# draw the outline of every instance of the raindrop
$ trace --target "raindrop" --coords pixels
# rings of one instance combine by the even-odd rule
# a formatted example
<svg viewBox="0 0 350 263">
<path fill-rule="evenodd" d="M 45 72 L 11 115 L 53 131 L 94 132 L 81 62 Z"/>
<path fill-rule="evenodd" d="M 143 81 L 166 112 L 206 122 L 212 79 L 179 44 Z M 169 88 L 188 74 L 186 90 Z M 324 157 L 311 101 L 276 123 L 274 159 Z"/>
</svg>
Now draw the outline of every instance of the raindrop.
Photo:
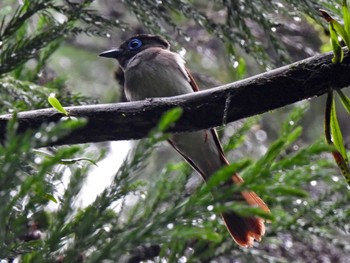
<svg viewBox="0 0 350 263">
<path fill-rule="evenodd" d="M 187 248 L 186 251 L 186 255 L 190 256 L 194 254 L 194 249 L 192 248 Z"/>
<path fill-rule="evenodd" d="M 316 186 L 317 185 L 317 181 L 314 180 L 310 182 L 311 187 L 312 186 Z"/>
<path fill-rule="evenodd" d="M 187 51 L 185 48 L 183 48 L 180 50 L 179 50 L 178 54 L 179 53 L 181 57 L 184 57 L 186 55 Z"/>
<path fill-rule="evenodd" d="M 297 223 L 299 223 L 299 225 L 304 226 L 306 224 L 305 220 L 301 219 L 299 219 L 298 218 Z"/>
<path fill-rule="evenodd" d="M 233 64 L 233 68 L 237 68 L 239 66 L 239 62 L 238 61 L 234 61 Z"/>
<path fill-rule="evenodd" d="M 288 248 L 294 247 L 293 246 L 293 242 L 291 240 L 287 240 L 285 243 L 285 247 Z"/>
<path fill-rule="evenodd" d="M 214 207 L 213 205 L 209 205 L 207 208 L 208 211 L 213 211 Z"/>
<path fill-rule="evenodd" d="M 262 142 L 266 141 L 267 137 L 267 133 L 266 132 L 262 130 L 258 130 L 255 134 L 257 140 L 261 142 Z"/>
<path fill-rule="evenodd" d="M 180 257 L 178 262 L 182 263 L 186 263 L 187 262 L 187 258 L 185 256 L 181 256 L 183 257 Z"/>
<path fill-rule="evenodd" d="M 185 41 L 187 41 L 187 42 L 191 41 L 191 37 L 187 35 L 184 36 Z"/>
<path fill-rule="evenodd" d="M 282 3 L 278 2 L 276 4 L 279 8 L 283 8 L 284 6 Z"/>
<path fill-rule="evenodd" d="M 262 145 L 258 148 L 258 149 L 261 155 L 265 155 L 267 151 L 268 150 L 266 146 Z"/>
<path fill-rule="evenodd" d="M 37 157 L 34 159 L 34 161 L 36 164 L 40 164 L 40 163 L 42 159 L 43 158 Z"/>
<path fill-rule="evenodd" d="M 295 151 L 299 150 L 299 146 L 295 144 L 296 145 L 292 145 L 294 146 L 292 147 L 294 151 Z"/>
<path fill-rule="evenodd" d="M 40 132 L 36 132 L 38 133 L 35 133 L 34 137 L 37 139 L 40 139 L 42 137 L 42 133 Z"/>
</svg>

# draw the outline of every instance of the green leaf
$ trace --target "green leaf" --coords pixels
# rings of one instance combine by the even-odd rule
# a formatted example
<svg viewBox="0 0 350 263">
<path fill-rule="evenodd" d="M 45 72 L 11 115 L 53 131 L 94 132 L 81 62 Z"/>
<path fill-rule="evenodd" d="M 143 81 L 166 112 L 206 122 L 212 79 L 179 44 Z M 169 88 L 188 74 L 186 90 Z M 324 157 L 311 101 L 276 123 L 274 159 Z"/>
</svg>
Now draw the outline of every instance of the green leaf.
<svg viewBox="0 0 350 263">
<path fill-rule="evenodd" d="M 61 159 L 60 163 L 61 162 L 63 164 L 72 164 L 82 161 L 87 161 L 96 166 L 98 166 L 96 162 L 93 160 L 88 158 L 82 157 L 80 158 L 65 159 Z"/>
<path fill-rule="evenodd" d="M 334 55 L 333 53 L 332 63 L 338 63 L 342 62 L 344 54 L 343 55 L 343 51 L 339 43 L 338 36 L 334 28 L 334 24 L 333 21 L 335 20 L 331 20 L 329 24 L 330 38 L 331 36 L 330 40 Z"/>
<path fill-rule="evenodd" d="M 349 37 L 343 26 L 337 21 L 336 20 L 332 20 L 330 23 L 332 24 L 333 28 L 340 37 L 344 40 L 345 44 L 349 47 Z"/>
<path fill-rule="evenodd" d="M 215 232 L 211 230 L 204 228 L 193 226 L 187 226 L 189 227 L 183 226 L 175 226 L 177 227 L 170 231 L 170 235 L 175 237 L 179 239 L 194 239 L 196 238 L 209 241 L 216 242 L 221 242 L 222 240 L 222 236 Z"/>
<path fill-rule="evenodd" d="M 332 138 L 332 140 L 338 151 L 340 152 L 346 163 L 347 165 L 348 163 L 348 159 L 346 153 L 345 147 L 344 146 L 342 134 L 340 128 L 337 117 L 334 99 L 333 99 L 330 117 L 330 123 Z"/>
<path fill-rule="evenodd" d="M 57 199 L 52 195 L 50 194 L 44 194 L 43 197 L 44 198 L 51 201 L 55 203 L 58 203 Z"/>
<path fill-rule="evenodd" d="M 228 142 L 224 145 L 224 152 L 226 152 L 230 150 L 238 148 L 240 145 L 246 141 L 246 136 L 248 132 L 252 127 L 254 125 L 258 122 L 259 119 L 260 118 L 255 116 L 247 119 L 243 122 L 241 127 L 236 130 L 235 130 L 234 134 L 230 137 Z"/>
<path fill-rule="evenodd" d="M 339 58 L 340 58 L 340 52 L 338 55 L 339 47 L 341 48 L 338 39 L 338 33 L 342 39 L 343 39 L 345 43 L 349 48 L 350 42 L 350 37 L 348 32 L 346 28 L 347 27 L 349 26 L 349 12 L 346 5 L 346 1 L 344 2 L 343 0 L 343 4 L 342 8 L 345 25 L 344 27 L 324 10 L 320 9 L 319 11 L 321 15 L 329 24 L 329 28 L 331 40 L 331 44 L 333 48 L 333 50 L 336 55 L 334 59 L 335 61 Z M 341 62 L 342 57 L 341 60 L 337 62 Z"/>
<path fill-rule="evenodd" d="M 206 188 L 210 190 L 211 190 L 217 186 L 222 182 L 224 182 L 230 180 L 229 178 L 237 171 L 234 166 L 234 164 L 230 164 L 232 165 L 226 166 L 216 172 L 212 175 L 210 177 L 208 181 L 207 180 Z"/>
<path fill-rule="evenodd" d="M 297 140 L 302 134 L 302 127 L 299 126 L 297 127 L 287 135 L 286 139 L 286 143 L 289 144 L 290 144 Z"/>
<path fill-rule="evenodd" d="M 182 108 L 178 107 L 176 107 L 164 113 L 160 120 L 158 124 L 158 130 L 160 131 L 164 131 L 166 130 L 178 120 L 181 116 L 183 112 Z"/>
<path fill-rule="evenodd" d="M 263 210 L 259 207 L 254 207 L 248 206 L 250 207 L 244 206 L 236 206 L 235 208 L 234 206 L 233 212 L 239 214 L 240 216 L 247 217 L 257 216 L 269 221 L 274 221 L 275 217 L 269 212 L 267 212 Z M 227 211 L 229 209 L 224 209 L 225 212 L 225 210 Z"/>
<path fill-rule="evenodd" d="M 247 67 L 246 63 L 244 59 L 240 57 L 238 60 L 238 67 L 236 69 L 237 74 L 239 78 L 240 79 L 244 78 L 245 75 L 247 71 Z"/>
<path fill-rule="evenodd" d="M 266 165 L 266 164 L 270 164 L 274 161 L 284 148 L 285 144 L 285 142 L 283 138 L 279 138 L 281 139 L 277 140 L 270 145 L 267 152 L 264 155 L 256 164 L 260 166 L 258 167 L 262 167 Z"/>
<path fill-rule="evenodd" d="M 304 192 L 306 191 L 300 189 L 287 186 L 276 186 L 278 187 L 274 187 L 273 190 L 270 191 L 274 193 L 275 194 L 286 195 L 290 195 L 299 197 L 303 197 L 303 198 L 308 196 L 307 192 Z"/>
<path fill-rule="evenodd" d="M 344 107 L 349 114 L 350 112 L 350 98 L 344 94 L 341 90 L 337 90 L 337 92 Z"/>
<path fill-rule="evenodd" d="M 52 107 L 56 109 L 58 111 L 66 116 L 69 116 L 68 112 L 65 110 L 57 98 L 56 98 L 54 93 L 51 93 L 48 98 L 48 101 Z"/>
<path fill-rule="evenodd" d="M 349 44 L 350 40 L 350 13 L 347 5 L 347 1 L 345 0 L 343 0 L 342 6 L 342 10 L 344 22 L 344 27 L 348 40 L 346 41 L 344 40 L 348 48 L 350 48 Z"/>
</svg>

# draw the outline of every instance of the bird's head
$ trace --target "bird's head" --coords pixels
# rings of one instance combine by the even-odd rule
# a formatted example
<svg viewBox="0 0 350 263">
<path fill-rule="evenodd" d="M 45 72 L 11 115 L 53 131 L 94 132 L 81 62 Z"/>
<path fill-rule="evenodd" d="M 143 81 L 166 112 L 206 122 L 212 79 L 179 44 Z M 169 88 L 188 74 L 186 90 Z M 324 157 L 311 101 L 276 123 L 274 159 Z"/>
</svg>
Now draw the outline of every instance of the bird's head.
<svg viewBox="0 0 350 263">
<path fill-rule="evenodd" d="M 148 48 L 157 47 L 165 49 L 169 49 L 170 45 L 165 39 L 159 36 L 146 34 L 140 34 L 132 37 L 127 40 L 121 44 L 119 48 L 112 49 L 98 54 L 102 57 L 113 58 L 117 59 L 121 67 L 125 68 L 128 63 L 135 55 Z"/>
</svg>

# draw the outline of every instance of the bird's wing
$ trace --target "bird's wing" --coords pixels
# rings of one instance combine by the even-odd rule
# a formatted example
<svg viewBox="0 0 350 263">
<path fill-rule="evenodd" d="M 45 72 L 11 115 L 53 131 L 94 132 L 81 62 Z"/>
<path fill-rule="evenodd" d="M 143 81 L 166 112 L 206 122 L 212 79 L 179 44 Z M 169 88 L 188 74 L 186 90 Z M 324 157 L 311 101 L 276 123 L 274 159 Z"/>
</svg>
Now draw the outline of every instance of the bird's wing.
<svg viewBox="0 0 350 263">
<path fill-rule="evenodd" d="M 256 217 L 243 217 L 233 212 L 229 212 L 221 214 L 229 231 L 234 240 L 240 245 L 245 247 L 253 245 L 254 239 L 259 241 L 264 234 L 265 231 L 264 220 Z M 250 205 L 254 207 L 260 207 L 263 211 L 268 212 L 270 211 L 268 207 L 260 197 L 255 193 L 251 191 L 241 191 L 241 197 Z M 225 156 L 222 146 L 215 128 L 212 128 L 206 131 L 210 133 L 210 138 L 207 143 L 214 143 L 217 149 L 222 165 L 229 165 L 229 163 Z M 175 149 L 192 165 L 195 170 L 201 174 L 204 179 L 208 179 L 210 175 L 205 173 L 189 156 L 179 150 L 170 139 L 170 142 Z M 191 86 L 194 92 L 200 91 L 199 90 L 198 86 L 189 71 L 186 68 L 186 72 Z M 241 184 L 245 181 L 236 173 L 232 177 L 232 181 L 227 182 L 230 184 Z"/>
<path fill-rule="evenodd" d="M 209 130 L 211 134 L 216 146 L 217 146 L 220 157 L 220 158 L 222 161 L 224 163 L 228 165 L 229 163 L 225 156 L 222 145 L 218 137 L 217 131 L 213 128 L 212 128 Z M 188 70 L 187 68 L 186 71 L 186 72 L 190 81 L 189 82 L 191 86 L 194 91 L 195 92 L 199 91 L 199 88 L 194 79 Z"/>
</svg>

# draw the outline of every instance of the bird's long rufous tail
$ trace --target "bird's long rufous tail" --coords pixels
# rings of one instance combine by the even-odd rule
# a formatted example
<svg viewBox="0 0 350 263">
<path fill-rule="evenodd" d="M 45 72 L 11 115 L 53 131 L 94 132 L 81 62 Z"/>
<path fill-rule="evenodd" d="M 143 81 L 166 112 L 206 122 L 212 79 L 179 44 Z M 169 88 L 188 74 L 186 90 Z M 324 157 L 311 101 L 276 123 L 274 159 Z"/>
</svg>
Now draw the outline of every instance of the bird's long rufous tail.
<svg viewBox="0 0 350 263">
<path fill-rule="evenodd" d="M 222 214 L 222 216 L 227 228 L 230 233 L 232 237 L 236 242 L 238 244 L 243 247 L 249 247 L 253 246 L 255 240 L 260 241 L 265 232 L 264 219 L 257 217 L 243 217 L 233 212 L 226 212 Z M 256 193 L 249 191 L 240 192 L 245 200 L 250 206 L 257 207 L 261 208 L 263 211 L 268 212 L 270 211 L 266 204 L 264 202 Z M 237 174 L 232 176 L 232 183 L 237 184 L 243 183 L 243 179 Z"/>
<path fill-rule="evenodd" d="M 229 164 L 229 163 L 225 156 L 221 145 L 215 130 L 213 129 L 207 131 L 200 131 L 188 133 L 176 134 L 168 141 L 202 177 L 206 182 L 216 171 Z M 222 214 L 226 226 L 232 237 L 240 246 L 247 247 L 253 246 L 254 240 L 260 241 L 265 232 L 264 219 L 255 216 L 245 217 L 230 211 Z M 269 212 L 269 209 L 262 199 L 253 192 L 251 191 L 243 191 L 242 193 L 234 193 L 233 200 L 239 200 L 246 201 L 251 207 L 260 207 L 264 212 Z M 241 184 L 245 181 L 237 174 L 234 174 L 231 179 L 222 186 L 226 188 L 235 185 Z"/>
</svg>

